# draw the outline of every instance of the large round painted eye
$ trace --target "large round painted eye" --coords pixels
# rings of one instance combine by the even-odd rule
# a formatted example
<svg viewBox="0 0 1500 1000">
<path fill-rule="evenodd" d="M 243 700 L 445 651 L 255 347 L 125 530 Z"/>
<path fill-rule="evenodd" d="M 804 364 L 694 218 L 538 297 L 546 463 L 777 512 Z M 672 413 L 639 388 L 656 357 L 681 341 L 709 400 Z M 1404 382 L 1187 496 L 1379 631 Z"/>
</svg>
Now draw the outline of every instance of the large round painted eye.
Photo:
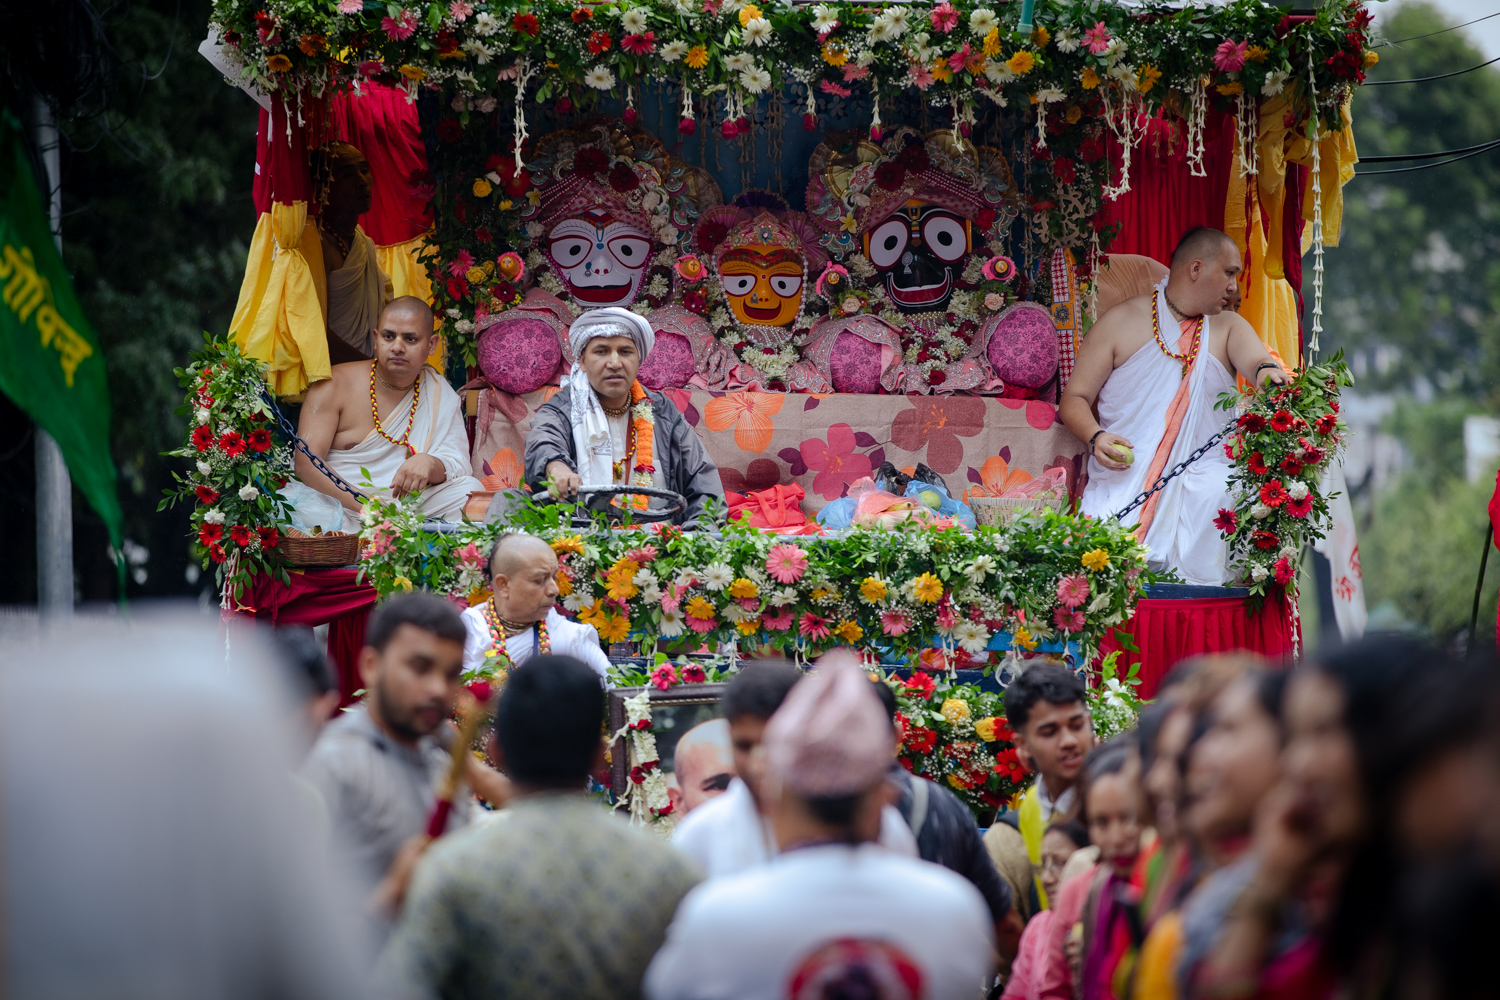
<svg viewBox="0 0 1500 1000">
<path fill-rule="evenodd" d="M 876 228 L 869 238 L 869 256 L 872 263 L 879 268 L 886 268 L 894 265 L 906 248 L 908 241 L 908 227 L 906 221 L 900 218 L 894 218 L 886 221 Z"/>
<path fill-rule="evenodd" d="M 951 216 L 943 215 L 933 215 L 923 222 L 922 230 L 924 242 L 934 255 L 944 262 L 951 263 L 956 261 L 967 252 L 967 236 L 963 222 Z"/>
<path fill-rule="evenodd" d="M 780 296 L 784 298 L 789 298 L 796 295 L 801 286 L 803 280 L 801 276 L 783 275 L 776 275 L 771 277 L 770 283 L 773 290 Z"/>
<path fill-rule="evenodd" d="M 643 267 L 647 260 L 650 248 L 649 242 L 641 237 L 632 235 L 626 235 L 613 238 L 609 243 L 609 249 L 618 261 L 627 267 Z"/>
<path fill-rule="evenodd" d="M 551 255 L 558 264 L 564 267 L 569 267 L 582 263 L 587 257 L 594 243 L 585 237 L 577 236 L 564 236 L 551 241 L 550 246 Z"/>
<path fill-rule="evenodd" d="M 721 280 L 724 289 L 727 294 L 737 296 L 749 294 L 754 287 L 756 280 L 753 275 L 722 275 Z"/>
</svg>

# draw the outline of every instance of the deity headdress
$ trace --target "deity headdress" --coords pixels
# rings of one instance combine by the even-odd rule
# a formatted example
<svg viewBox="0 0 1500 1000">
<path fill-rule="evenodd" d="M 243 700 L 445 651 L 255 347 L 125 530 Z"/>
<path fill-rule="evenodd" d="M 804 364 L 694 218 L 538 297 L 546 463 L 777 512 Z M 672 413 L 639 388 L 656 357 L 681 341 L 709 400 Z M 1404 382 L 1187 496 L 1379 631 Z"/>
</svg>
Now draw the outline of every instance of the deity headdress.
<svg viewBox="0 0 1500 1000">
<path fill-rule="evenodd" d="M 909 201 L 918 200 L 941 206 L 978 223 L 977 243 L 1000 236 L 1019 215 L 1019 198 L 1007 161 L 999 150 L 965 141 L 961 145 L 949 130 L 936 130 L 925 135 L 904 125 L 892 130 L 879 144 L 851 133 L 830 137 L 816 147 L 809 161 L 809 182 L 806 199 L 810 217 L 830 232 L 823 242 L 838 254 L 855 247 L 857 233 L 867 232 L 903 208 Z M 854 229 L 851 233 L 846 222 L 852 217 Z"/>
<path fill-rule="evenodd" d="M 699 250 L 709 254 L 716 268 L 733 249 L 757 245 L 774 247 L 795 252 L 804 257 L 808 271 L 820 271 L 829 257 L 820 244 L 821 234 L 801 213 L 729 205 L 715 207 L 703 213 L 695 230 L 694 243 Z"/>
</svg>

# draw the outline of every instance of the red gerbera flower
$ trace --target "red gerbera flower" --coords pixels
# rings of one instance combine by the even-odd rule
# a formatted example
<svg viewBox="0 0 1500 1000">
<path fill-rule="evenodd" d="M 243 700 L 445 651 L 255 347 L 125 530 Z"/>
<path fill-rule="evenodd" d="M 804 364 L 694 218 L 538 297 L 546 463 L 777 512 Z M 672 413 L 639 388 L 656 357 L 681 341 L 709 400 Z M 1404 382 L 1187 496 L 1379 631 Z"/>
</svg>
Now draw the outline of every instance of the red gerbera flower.
<svg viewBox="0 0 1500 1000">
<path fill-rule="evenodd" d="M 1315 430 L 1320 434 L 1327 435 L 1333 433 L 1337 425 L 1337 418 L 1336 414 L 1330 413 L 1317 418 L 1313 425 Z"/>
<path fill-rule="evenodd" d="M 268 550 L 276 547 L 279 543 L 280 536 L 276 528 L 269 526 L 259 526 L 256 530 L 262 549 Z"/>
<path fill-rule="evenodd" d="M 222 547 L 218 544 L 212 544 L 209 547 L 210 558 L 216 563 L 223 563 L 227 557 Z"/>
<path fill-rule="evenodd" d="M 1234 532 L 1237 526 L 1237 516 L 1235 510 L 1222 508 L 1218 510 L 1218 515 L 1214 521 L 1216 528 L 1226 534 Z"/>
<path fill-rule="evenodd" d="M 1276 583 L 1283 585 L 1290 581 L 1294 573 L 1290 559 L 1284 557 L 1279 559 L 1273 564 L 1274 576 Z"/>
<path fill-rule="evenodd" d="M 1256 530 L 1252 536 L 1252 542 L 1256 547 L 1265 550 L 1275 549 L 1280 543 L 1279 537 L 1273 532 L 1265 530 Z"/>
<path fill-rule="evenodd" d="M 213 446 L 215 439 L 212 429 L 205 425 L 200 425 L 193 430 L 191 437 L 192 443 L 197 451 L 206 451 Z"/>
<path fill-rule="evenodd" d="M 1259 452 L 1252 452 L 1248 460 L 1248 467 L 1252 474 L 1259 476 L 1264 476 L 1268 474 L 1269 470 L 1265 463 L 1263 455 Z"/>
<path fill-rule="evenodd" d="M 918 753 L 926 753 L 934 749 L 937 739 L 937 734 L 935 730 L 915 724 L 911 729 L 907 744 L 909 749 Z"/>
<path fill-rule="evenodd" d="M 593 14 L 591 8 L 585 7 L 578 7 L 573 10 L 571 17 L 574 23 L 582 23 L 590 19 Z"/>
<path fill-rule="evenodd" d="M 1296 455 L 1287 455 L 1280 464 L 1279 468 L 1292 476 L 1300 475 L 1303 470 L 1303 463 L 1297 459 Z"/>
<path fill-rule="evenodd" d="M 223 529 L 220 525 L 208 523 L 204 523 L 199 527 L 198 538 L 200 543 L 206 547 L 216 544 L 223 534 Z"/>
<path fill-rule="evenodd" d="M 928 674 L 919 670 L 913 672 L 913 676 L 905 682 L 904 687 L 908 690 L 919 694 L 924 697 L 930 697 L 935 691 L 935 680 Z"/>
<path fill-rule="evenodd" d="M 246 447 L 245 442 L 241 434 L 236 431 L 229 431 L 220 436 L 218 443 L 220 448 L 231 457 L 236 457 L 244 452 Z"/>
<path fill-rule="evenodd" d="M 1288 499 L 1284 508 L 1285 512 L 1294 518 L 1305 518 L 1310 514 L 1313 508 L 1313 495 L 1310 493 L 1300 500 Z"/>
<path fill-rule="evenodd" d="M 269 428 L 257 428 L 248 435 L 248 447 L 257 454 L 263 454 L 271 449 L 273 442 Z"/>
<path fill-rule="evenodd" d="M 1289 411 L 1283 410 L 1277 410 L 1271 420 L 1271 426 L 1277 433 L 1285 432 L 1292 427 L 1295 421 L 1294 417 Z"/>
<path fill-rule="evenodd" d="M 612 46 L 612 38 L 608 32 L 600 31 L 595 31 L 591 33 L 586 45 L 590 52 L 597 55 L 606 51 Z"/>
<path fill-rule="evenodd" d="M 530 13 L 520 13 L 513 16 L 513 27 L 519 33 L 534 37 L 539 34 L 539 22 L 537 17 Z"/>
<path fill-rule="evenodd" d="M 1289 495 L 1282 485 L 1280 480 L 1270 480 L 1262 485 L 1260 492 L 1260 501 L 1267 506 L 1275 508 L 1280 506 L 1289 499 Z"/>
<path fill-rule="evenodd" d="M 230 528 L 229 534 L 231 539 L 234 543 L 242 548 L 248 546 L 254 537 L 254 534 L 249 527 L 242 525 L 236 525 Z"/>
<path fill-rule="evenodd" d="M 1305 443 L 1307 439 L 1302 439 L 1305 444 L 1303 457 L 1303 461 L 1308 465 L 1317 465 L 1325 461 L 1327 454 L 1327 450 L 1321 447 Z"/>
<path fill-rule="evenodd" d="M 205 485 L 200 485 L 195 488 L 195 493 L 197 498 L 200 503 L 207 506 L 211 506 L 219 500 L 220 494 L 211 488 Z"/>
<path fill-rule="evenodd" d="M 1238 425 L 1247 432 L 1252 433 L 1257 433 L 1265 429 L 1266 421 L 1262 415 L 1255 413 L 1246 413 L 1239 418 Z"/>
</svg>

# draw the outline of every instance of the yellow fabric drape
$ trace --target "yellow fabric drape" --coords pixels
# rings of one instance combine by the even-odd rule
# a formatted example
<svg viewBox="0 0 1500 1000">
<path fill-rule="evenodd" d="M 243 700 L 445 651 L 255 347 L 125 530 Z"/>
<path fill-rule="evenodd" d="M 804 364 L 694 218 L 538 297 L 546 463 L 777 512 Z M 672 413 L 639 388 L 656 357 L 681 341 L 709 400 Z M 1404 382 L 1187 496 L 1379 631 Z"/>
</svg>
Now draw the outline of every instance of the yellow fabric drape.
<svg viewBox="0 0 1500 1000">
<path fill-rule="evenodd" d="M 267 382 L 278 396 L 301 396 L 310 382 L 329 377 L 331 372 L 326 341 L 325 309 L 317 285 L 322 276 L 321 246 L 314 262 L 304 253 L 304 232 L 308 225 L 306 202 L 277 203 L 258 221 L 247 259 L 246 271 L 229 331 L 244 354 L 268 364 Z"/>
<path fill-rule="evenodd" d="M 1240 280 L 1242 301 L 1239 313 L 1256 331 L 1263 341 L 1282 359 L 1293 359 L 1294 366 L 1300 362 L 1296 298 L 1289 282 L 1282 276 L 1273 277 L 1268 272 L 1267 262 L 1269 243 L 1262 225 L 1260 191 L 1249 189 L 1249 177 L 1241 177 L 1237 151 L 1230 165 L 1230 176 L 1225 207 L 1225 232 L 1234 240 L 1244 261 L 1248 248 L 1248 261 Z M 1246 207 L 1246 193 L 1251 194 L 1248 215 Z"/>
<path fill-rule="evenodd" d="M 1359 160 L 1353 132 L 1350 103 L 1347 99 L 1340 109 L 1341 127 L 1320 136 L 1319 144 L 1324 244 L 1331 247 L 1339 246 L 1343 205 L 1342 187 L 1356 174 L 1355 167 Z M 1312 141 L 1299 133 L 1288 145 L 1286 160 L 1311 168 L 1312 163 Z M 1303 218 L 1309 224 L 1304 230 L 1303 253 L 1311 246 L 1311 223 L 1314 217 L 1313 178 L 1310 169 L 1304 191 Z"/>
</svg>

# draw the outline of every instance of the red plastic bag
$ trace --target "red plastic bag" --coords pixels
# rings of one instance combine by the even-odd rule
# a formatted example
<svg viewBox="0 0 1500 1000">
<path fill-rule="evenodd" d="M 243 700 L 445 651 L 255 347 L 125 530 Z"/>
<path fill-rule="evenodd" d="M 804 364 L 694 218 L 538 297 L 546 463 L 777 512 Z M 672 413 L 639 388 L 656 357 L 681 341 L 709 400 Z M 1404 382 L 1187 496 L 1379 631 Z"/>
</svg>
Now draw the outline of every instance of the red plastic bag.
<svg viewBox="0 0 1500 1000">
<path fill-rule="evenodd" d="M 800 486 L 779 484 L 773 487 L 744 494 L 730 491 L 726 493 L 730 518 L 747 521 L 753 527 L 774 530 L 805 525 L 808 518 L 800 506 L 805 493 Z"/>
</svg>

